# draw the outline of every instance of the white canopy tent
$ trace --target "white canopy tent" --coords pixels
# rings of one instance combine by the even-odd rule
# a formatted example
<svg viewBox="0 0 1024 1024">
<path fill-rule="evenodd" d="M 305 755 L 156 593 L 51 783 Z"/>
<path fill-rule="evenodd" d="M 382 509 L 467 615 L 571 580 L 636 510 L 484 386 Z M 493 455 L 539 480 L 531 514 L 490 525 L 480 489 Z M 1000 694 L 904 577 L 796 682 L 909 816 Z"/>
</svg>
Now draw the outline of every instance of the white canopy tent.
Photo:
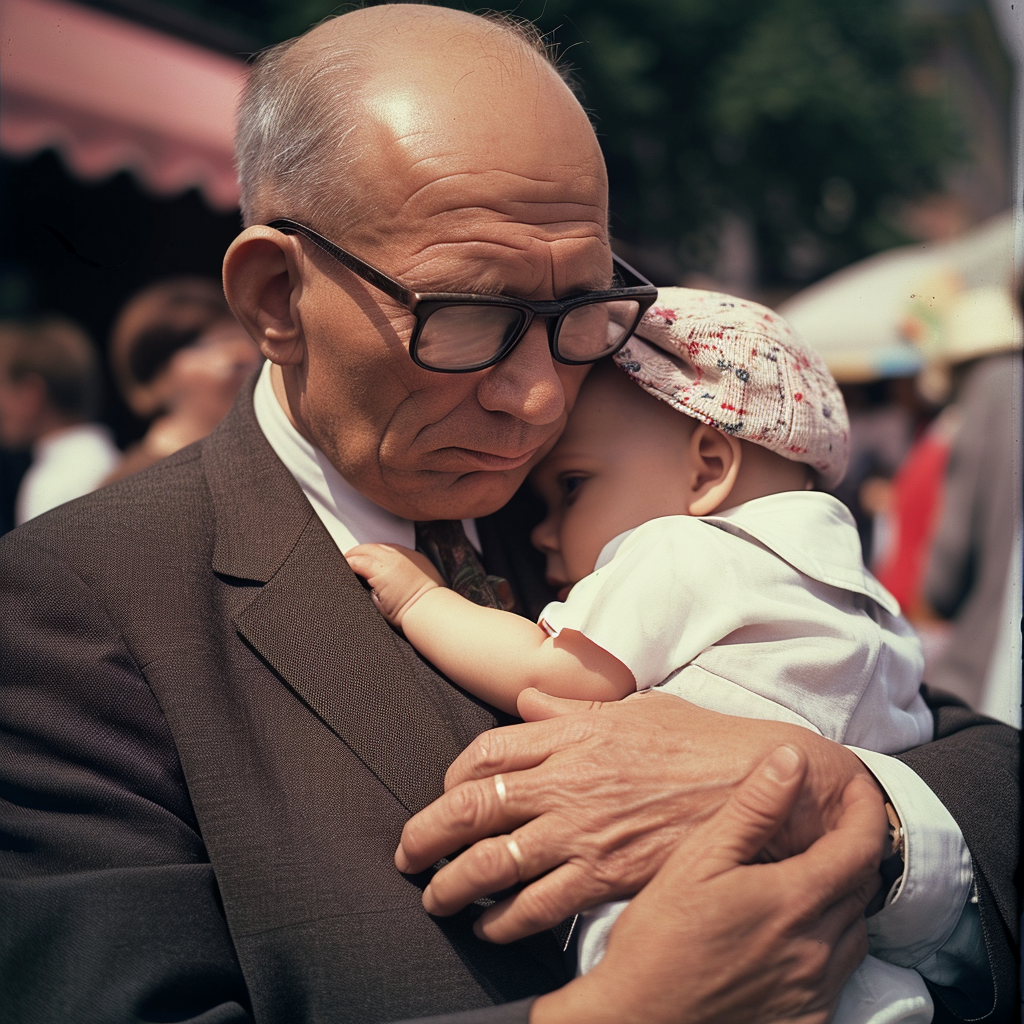
<svg viewBox="0 0 1024 1024">
<path fill-rule="evenodd" d="M 894 249 L 858 262 L 805 289 L 778 307 L 799 335 L 822 355 L 837 380 L 850 383 L 913 374 L 923 365 L 918 348 L 902 336 L 900 327 L 914 298 L 928 282 L 943 274 L 954 275 L 965 289 L 986 285 L 1011 285 L 1014 271 L 1014 223 L 1012 211 L 991 219 L 958 239 L 937 243 L 923 243 Z"/>
</svg>

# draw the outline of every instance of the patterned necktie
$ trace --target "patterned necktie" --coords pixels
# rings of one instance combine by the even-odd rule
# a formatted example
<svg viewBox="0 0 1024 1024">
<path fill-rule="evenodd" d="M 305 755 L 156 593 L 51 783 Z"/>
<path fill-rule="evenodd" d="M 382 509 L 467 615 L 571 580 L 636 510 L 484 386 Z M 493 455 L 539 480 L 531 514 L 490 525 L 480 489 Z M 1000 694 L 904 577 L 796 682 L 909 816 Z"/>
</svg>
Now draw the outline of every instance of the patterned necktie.
<svg viewBox="0 0 1024 1024">
<path fill-rule="evenodd" d="M 438 569 L 455 592 L 478 605 L 510 611 L 515 611 L 515 600 L 508 581 L 498 576 L 487 575 L 476 551 L 468 540 L 461 520 L 437 520 L 415 523 L 416 546 Z"/>
</svg>

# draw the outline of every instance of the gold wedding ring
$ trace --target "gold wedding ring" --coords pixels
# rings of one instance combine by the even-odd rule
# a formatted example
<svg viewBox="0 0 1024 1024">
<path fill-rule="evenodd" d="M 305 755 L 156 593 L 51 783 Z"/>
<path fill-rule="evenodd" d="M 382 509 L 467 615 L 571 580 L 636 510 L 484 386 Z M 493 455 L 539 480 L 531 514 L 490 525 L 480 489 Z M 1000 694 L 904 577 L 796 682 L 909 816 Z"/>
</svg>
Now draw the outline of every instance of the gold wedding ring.
<svg viewBox="0 0 1024 1024">
<path fill-rule="evenodd" d="M 505 784 L 501 774 L 497 774 L 494 778 L 494 783 L 496 792 L 499 802 L 503 805 L 507 802 L 507 792 Z"/>
<path fill-rule="evenodd" d="M 522 878 L 524 859 L 522 852 L 517 842 L 512 836 L 508 836 L 506 840 L 506 845 L 509 853 L 512 857 L 516 864 L 519 877 Z"/>
</svg>

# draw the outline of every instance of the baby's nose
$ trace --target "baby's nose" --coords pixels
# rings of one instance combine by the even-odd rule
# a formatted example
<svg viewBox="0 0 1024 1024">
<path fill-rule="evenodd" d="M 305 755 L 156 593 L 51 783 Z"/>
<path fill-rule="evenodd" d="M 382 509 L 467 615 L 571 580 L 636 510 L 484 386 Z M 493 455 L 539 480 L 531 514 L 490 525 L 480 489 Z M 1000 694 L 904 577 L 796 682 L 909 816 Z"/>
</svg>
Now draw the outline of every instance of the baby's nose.
<svg viewBox="0 0 1024 1024">
<path fill-rule="evenodd" d="M 549 555 L 558 550 L 557 537 L 557 531 L 551 516 L 548 516 L 537 525 L 530 534 L 531 543 L 537 550 Z"/>
</svg>

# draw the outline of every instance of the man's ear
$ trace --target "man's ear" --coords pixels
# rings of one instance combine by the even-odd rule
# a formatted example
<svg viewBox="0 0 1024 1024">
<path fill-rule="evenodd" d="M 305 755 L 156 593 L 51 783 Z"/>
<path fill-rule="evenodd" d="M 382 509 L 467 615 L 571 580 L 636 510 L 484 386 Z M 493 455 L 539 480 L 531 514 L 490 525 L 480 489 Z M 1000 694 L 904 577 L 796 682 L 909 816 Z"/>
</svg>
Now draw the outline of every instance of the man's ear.
<svg viewBox="0 0 1024 1024">
<path fill-rule="evenodd" d="M 693 516 L 709 515 L 725 504 L 735 485 L 742 458 L 742 447 L 738 439 L 699 421 L 692 433 L 689 444 L 690 468 L 691 477 L 690 484 L 691 495 L 688 513 Z"/>
<path fill-rule="evenodd" d="M 305 357 L 304 341 L 298 307 L 302 284 L 298 260 L 300 250 L 295 239 L 264 225 L 254 225 L 244 230 L 231 244 L 223 261 L 223 283 L 226 297 L 234 315 L 257 343 L 266 358 L 280 365 L 297 365 Z"/>
</svg>

